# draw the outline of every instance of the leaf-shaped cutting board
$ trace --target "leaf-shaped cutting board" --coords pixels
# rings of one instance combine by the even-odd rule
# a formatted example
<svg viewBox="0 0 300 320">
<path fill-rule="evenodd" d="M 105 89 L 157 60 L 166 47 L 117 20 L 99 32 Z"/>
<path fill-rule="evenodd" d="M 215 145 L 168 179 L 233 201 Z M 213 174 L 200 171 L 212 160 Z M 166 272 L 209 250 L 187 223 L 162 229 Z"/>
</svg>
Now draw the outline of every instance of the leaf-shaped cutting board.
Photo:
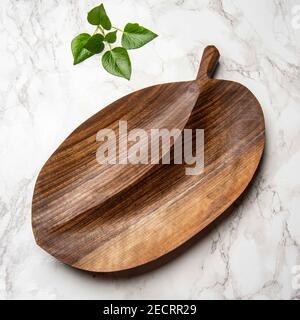
<svg viewBox="0 0 300 320">
<path fill-rule="evenodd" d="M 219 58 L 218 50 L 213 46 L 209 46 L 204 51 L 198 75 L 196 80 L 158 85 L 137 91 L 122 98 L 100 111 L 77 128 L 56 150 L 43 167 L 38 177 L 35 187 L 32 206 L 32 223 L 34 235 L 38 245 L 62 262 L 81 269 L 100 272 L 110 272 L 132 268 L 146 263 L 158 258 L 174 249 L 195 235 L 225 211 L 242 193 L 254 175 L 262 155 L 265 141 L 264 117 L 259 102 L 249 90 L 239 83 L 211 78 Z M 96 139 L 97 131 L 106 128 L 113 129 L 117 134 L 120 119 L 128 122 L 128 131 L 138 128 L 148 131 L 153 128 L 204 129 L 204 171 L 198 175 L 186 175 L 186 164 L 130 164 L 100 165 L 95 158 L 100 144 Z"/>
</svg>

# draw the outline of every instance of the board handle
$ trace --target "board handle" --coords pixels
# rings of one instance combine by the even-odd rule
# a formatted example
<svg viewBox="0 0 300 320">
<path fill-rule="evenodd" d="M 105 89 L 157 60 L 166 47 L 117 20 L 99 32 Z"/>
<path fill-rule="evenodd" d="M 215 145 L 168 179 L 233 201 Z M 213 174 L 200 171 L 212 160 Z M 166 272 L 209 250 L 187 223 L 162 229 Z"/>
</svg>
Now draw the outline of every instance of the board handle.
<svg viewBox="0 0 300 320">
<path fill-rule="evenodd" d="M 208 45 L 204 50 L 201 61 L 196 80 L 197 79 L 204 81 L 210 79 L 213 75 L 217 67 L 220 55 L 218 50 L 215 46 L 211 45 Z"/>
</svg>

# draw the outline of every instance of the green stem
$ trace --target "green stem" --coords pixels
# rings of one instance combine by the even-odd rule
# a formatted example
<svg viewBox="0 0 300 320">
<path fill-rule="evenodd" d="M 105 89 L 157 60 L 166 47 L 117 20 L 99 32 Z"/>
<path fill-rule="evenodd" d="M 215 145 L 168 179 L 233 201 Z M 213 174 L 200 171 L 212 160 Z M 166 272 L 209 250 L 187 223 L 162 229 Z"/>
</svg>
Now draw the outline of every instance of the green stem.
<svg viewBox="0 0 300 320">
<path fill-rule="evenodd" d="M 99 27 L 98 25 L 99 29 L 104 37 L 105 37 L 105 32 L 103 28 L 101 28 L 103 27 L 99 25 Z"/>
<path fill-rule="evenodd" d="M 99 26 L 97 26 L 93 34 L 94 36 L 96 34 L 99 29 Z"/>
<path fill-rule="evenodd" d="M 116 27 L 112 26 L 112 28 L 119 31 L 123 33 L 124 31 Z"/>
<path fill-rule="evenodd" d="M 94 35 L 98 32 L 96 31 L 100 31 L 100 32 L 103 36 L 104 38 L 106 34 L 105 35 L 105 30 L 103 29 L 101 25 L 98 25 L 95 30 L 93 34 Z M 112 50 L 112 48 L 111 44 L 107 42 L 108 45 L 110 50 Z"/>
</svg>

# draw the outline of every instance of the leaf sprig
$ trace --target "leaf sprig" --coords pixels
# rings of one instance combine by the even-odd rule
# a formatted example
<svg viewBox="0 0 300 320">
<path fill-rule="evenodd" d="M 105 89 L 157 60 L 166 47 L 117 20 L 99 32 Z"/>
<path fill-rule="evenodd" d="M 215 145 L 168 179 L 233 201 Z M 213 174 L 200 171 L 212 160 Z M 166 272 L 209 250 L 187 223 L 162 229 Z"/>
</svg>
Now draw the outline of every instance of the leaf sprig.
<svg viewBox="0 0 300 320">
<path fill-rule="evenodd" d="M 130 81 L 132 70 L 131 63 L 128 51 L 129 50 L 140 48 L 157 37 L 157 34 L 136 23 L 127 23 L 123 30 L 113 26 L 106 12 L 103 4 L 100 5 L 90 10 L 87 16 L 87 19 L 90 24 L 96 26 L 95 32 L 91 35 L 87 33 L 81 33 L 74 38 L 71 43 L 71 47 L 74 60 L 74 65 L 78 64 L 96 54 L 103 53 L 107 47 L 108 49 L 102 56 L 102 64 L 105 70 L 113 75 L 125 78 Z M 112 47 L 117 41 L 118 32 L 122 33 L 121 46 Z"/>
</svg>

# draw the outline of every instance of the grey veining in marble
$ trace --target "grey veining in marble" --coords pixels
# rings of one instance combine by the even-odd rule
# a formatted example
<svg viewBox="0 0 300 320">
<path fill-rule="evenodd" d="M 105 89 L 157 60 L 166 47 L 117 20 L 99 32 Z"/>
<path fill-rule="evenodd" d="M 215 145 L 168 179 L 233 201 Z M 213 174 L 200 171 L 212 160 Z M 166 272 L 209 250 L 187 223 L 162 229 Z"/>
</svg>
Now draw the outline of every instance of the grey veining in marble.
<svg viewBox="0 0 300 320">
<path fill-rule="evenodd" d="M 143 48 L 132 52 L 133 76 L 130 82 L 107 74 L 100 67 L 100 58 L 94 57 L 75 67 L 71 63 L 70 41 L 78 32 L 93 31 L 86 21 L 86 12 L 100 1 L 48 0 L 1 0 L 0 5 L 0 298 L 5 299 L 65 299 L 69 298 L 88 299 L 156 298 L 209 299 L 295 299 L 300 297 L 299 287 L 293 285 L 292 267 L 300 264 L 300 31 L 293 15 L 293 9 L 300 1 L 245 0 L 125 0 L 103 1 L 114 23 L 121 27 L 129 21 L 142 23 L 160 35 L 157 39 Z M 44 252 L 35 244 L 30 226 L 31 200 L 35 180 L 41 167 L 62 140 L 83 121 L 110 102 L 134 90 L 157 83 L 194 79 L 202 51 L 207 44 L 215 44 L 221 52 L 221 61 L 217 77 L 237 81 L 245 85 L 257 96 L 264 110 L 267 132 L 267 144 L 263 164 L 253 186 L 231 214 L 180 256 L 159 268 L 144 274 L 128 277 L 93 275 L 66 267 Z"/>
</svg>

